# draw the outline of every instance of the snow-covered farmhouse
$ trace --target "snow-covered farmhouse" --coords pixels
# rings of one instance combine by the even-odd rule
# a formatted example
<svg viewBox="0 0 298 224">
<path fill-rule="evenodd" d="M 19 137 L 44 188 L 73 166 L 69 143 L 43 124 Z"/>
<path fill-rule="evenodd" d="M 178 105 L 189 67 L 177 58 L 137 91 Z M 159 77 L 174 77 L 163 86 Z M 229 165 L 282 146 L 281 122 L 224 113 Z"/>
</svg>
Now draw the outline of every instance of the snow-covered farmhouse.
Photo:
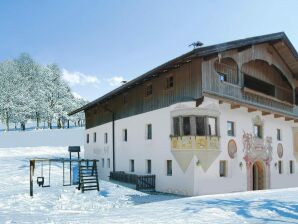
<svg viewBox="0 0 298 224">
<path fill-rule="evenodd" d="M 86 118 L 85 158 L 99 160 L 99 174 L 101 178 L 108 179 L 111 172 L 120 171 L 137 174 L 155 174 L 156 191 L 187 195 L 199 195 L 254 190 L 293 187 L 298 187 L 298 54 L 284 32 L 244 39 L 206 47 L 198 47 L 124 84 L 118 88 L 77 110 L 70 113 L 73 114 L 84 110 Z"/>
</svg>

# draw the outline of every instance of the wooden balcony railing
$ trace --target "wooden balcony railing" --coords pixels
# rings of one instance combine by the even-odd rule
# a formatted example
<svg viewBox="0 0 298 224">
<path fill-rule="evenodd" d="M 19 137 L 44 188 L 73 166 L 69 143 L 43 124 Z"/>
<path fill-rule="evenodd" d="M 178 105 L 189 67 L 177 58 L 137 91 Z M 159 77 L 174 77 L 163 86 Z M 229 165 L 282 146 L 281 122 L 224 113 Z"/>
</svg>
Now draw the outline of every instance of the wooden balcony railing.
<svg viewBox="0 0 298 224">
<path fill-rule="evenodd" d="M 219 137 L 215 136 L 183 136 L 179 137 L 171 137 L 171 145 L 172 151 L 191 150 L 219 150 Z"/>
</svg>

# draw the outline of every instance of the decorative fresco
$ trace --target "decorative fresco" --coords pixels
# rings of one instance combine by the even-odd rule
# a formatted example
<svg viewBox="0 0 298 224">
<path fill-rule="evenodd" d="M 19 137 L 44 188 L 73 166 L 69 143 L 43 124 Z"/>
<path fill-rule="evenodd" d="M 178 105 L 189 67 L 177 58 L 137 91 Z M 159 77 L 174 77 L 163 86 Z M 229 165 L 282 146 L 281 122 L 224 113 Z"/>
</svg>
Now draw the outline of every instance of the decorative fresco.
<svg viewBox="0 0 298 224">
<path fill-rule="evenodd" d="M 185 172 L 193 159 L 201 166 L 204 171 L 208 171 L 207 170 L 220 153 L 219 148 L 219 137 L 201 136 L 183 136 L 181 137 L 171 137 L 172 153 L 179 165 L 181 169 Z"/>
<path fill-rule="evenodd" d="M 262 174 L 264 179 L 264 189 L 269 188 L 270 188 L 270 163 L 272 159 L 272 137 L 267 137 L 264 139 L 258 138 L 253 136 L 253 134 L 244 132 L 243 135 L 243 144 L 244 160 L 246 161 L 247 173 L 247 186 L 248 190 L 253 190 L 253 167 L 254 163 L 259 163 L 264 164 L 264 169 Z"/>
</svg>

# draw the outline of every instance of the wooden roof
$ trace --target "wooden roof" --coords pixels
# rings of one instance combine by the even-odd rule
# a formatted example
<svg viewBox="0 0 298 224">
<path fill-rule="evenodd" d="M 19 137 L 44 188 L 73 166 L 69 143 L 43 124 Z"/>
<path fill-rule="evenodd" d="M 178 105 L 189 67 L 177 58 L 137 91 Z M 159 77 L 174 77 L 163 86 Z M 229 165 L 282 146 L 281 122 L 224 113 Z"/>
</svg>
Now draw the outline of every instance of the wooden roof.
<svg viewBox="0 0 298 224">
<path fill-rule="evenodd" d="M 193 58 L 204 57 L 222 52 L 229 50 L 250 47 L 250 46 L 264 43 L 268 43 L 272 45 L 293 74 L 298 81 L 298 54 L 296 50 L 284 32 L 277 33 L 253 37 L 237 40 L 219 44 L 198 48 L 195 49 L 161 65 L 132 80 L 91 102 L 82 107 L 75 110 L 68 114 L 71 115 L 87 109 L 99 104 L 103 103 L 112 97 L 120 94 L 124 92 L 128 89 L 133 87 L 133 86 L 141 84 L 141 83 L 175 67 L 188 62 Z"/>
</svg>

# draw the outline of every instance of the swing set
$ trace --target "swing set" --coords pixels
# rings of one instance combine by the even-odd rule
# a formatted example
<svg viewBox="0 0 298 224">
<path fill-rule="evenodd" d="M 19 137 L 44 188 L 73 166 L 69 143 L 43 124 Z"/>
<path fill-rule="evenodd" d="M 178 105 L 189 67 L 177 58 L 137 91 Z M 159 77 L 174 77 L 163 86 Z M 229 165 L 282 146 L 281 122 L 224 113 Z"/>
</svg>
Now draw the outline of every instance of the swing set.
<svg viewBox="0 0 298 224">
<path fill-rule="evenodd" d="M 64 186 L 78 185 L 78 189 L 83 191 L 86 190 L 95 190 L 95 189 L 99 190 L 97 172 L 97 168 L 96 164 L 99 160 L 88 160 L 80 159 L 80 146 L 69 146 L 68 150 L 69 152 L 69 159 L 63 158 L 52 158 L 54 159 L 46 158 L 36 158 L 30 160 L 30 196 L 33 197 L 33 188 L 34 184 L 33 180 L 34 174 L 38 173 L 36 180 L 38 187 L 46 188 L 51 186 L 51 165 L 54 163 L 62 163 L 63 180 L 62 182 Z M 84 186 L 84 178 L 88 177 L 90 179 L 94 179 L 95 188 L 92 186 Z M 73 165 L 76 164 L 78 169 L 76 174 L 72 176 Z M 72 157 L 72 153 L 77 153 L 77 158 L 73 159 Z M 69 174 L 67 179 L 67 169 Z M 39 172 L 37 171 L 39 167 Z"/>
</svg>

